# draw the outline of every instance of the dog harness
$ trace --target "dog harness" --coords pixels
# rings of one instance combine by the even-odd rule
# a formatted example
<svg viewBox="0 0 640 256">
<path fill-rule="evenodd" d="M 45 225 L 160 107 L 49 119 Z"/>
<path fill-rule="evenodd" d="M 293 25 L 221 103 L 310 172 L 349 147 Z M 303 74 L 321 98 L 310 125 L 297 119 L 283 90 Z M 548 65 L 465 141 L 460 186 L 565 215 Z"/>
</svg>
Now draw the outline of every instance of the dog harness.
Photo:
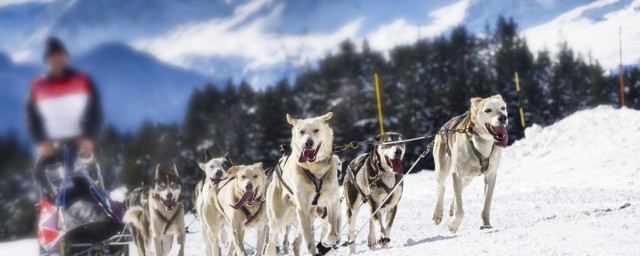
<svg viewBox="0 0 640 256">
<path fill-rule="evenodd" d="M 366 157 L 362 158 L 362 160 L 358 162 L 355 168 L 350 165 L 349 167 L 352 171 L 349 172 L 353 179 L 356 184 L 355 188 L 356 187 L 363 198 L 362 205 L 367 203 L 373 190 L 369 189 L 369 195 L 365 194 L 363 190 L 357 184 L 356 180 L 356 176 L 358 172 L 366 162 L 369 162 L 371 167 L 379 172 L 372 178 L 368 179 L 368 183 L 369 187 L 380 187 L 384 189 L 387 194 L 390 194 L 393 190 L 399 183 L 399 179 L 397 179 L 393 187 L 388 187 L 384 182 L 378 183 L 381 179 L 382 172 L 380 168 L 379 164 L 376 160 L 375 161 L 376 157 L 372 157 L 373 152 L 369 152 Z"/>
<path fill-rule="evenodd" d="M 314 183 L 315 187 L 315 195 L 312 201 L 312 205 L 317 205 L 319 197 L 321 193 L 320 193 L 323 183 L 323 181 L 326 176 L 329 172 L 328 171 L 318 179 L 311 171 L 305 168 L 302 168 L 303 172 L 310 181 Z"/>
<path fill-rule="evenodd" d="M 495 148 L 495 144 L 492 145 L 492 148 L 490 154 L 485 159 L 476 147 L 475 147 L 471 136 L 467 135 L 468 140 L 470 147 L 471 147 L 474 154 L 478 159 L 479 163 L 481 167 L 481 174 L 482 174 L 487 171 L 490 163 L 490 159 Z"/>
<path fill-rule="evenodd" d="M 325 172 L 320 178 L 316 178 L 316 177 L 310 170 L 301 167 L 305 175 L 314 185 L 315 189 L 315 193 L 314 197 L 312 201 L 312 205 L 316 206 L 319 198 L 321 194 L 320 192 L 322 188 L 324 179 L 329 172 Z M 283 168 L 282 167 L 282 162 L 280 162 L 275 169 L 276 174 L 283 186 L 291 195 L 295 195 L 292 190 L 284 180 L 282 177 Z M 290 154 L 288 154 L 284 162 L 285 166 L 288 160 L 289 160 Z M 328 161 L 332 158 L 327 158 Z"/>
<path fill-rule="evenodd" d="M 286 183 L 282 177 L 282 172 L 283 172 L 281 164 L 279 163 L 274 170 L 278 178 L 285 189 L 292 195 L 294 195 L 294 194 L 291 188 Z M 284 164 L 285 166 L 289 158 L 290 154 L 289 153 L 285 159 Z"/>
<path fill-rule="evenodd" d="M 263 204 L 264 200 L 262 200 L 262 196 L 260 196 L 260 197 L 256 199 L 259 204 L 258 210 L 254 213 L 252 215 L 251 211 L 244 206 L 238 209 L 242 211 L 246 218 L 245 225 L 246 225 L 250 223 L 259 215 L 263 208 Z M 216 190 L 216 199 L 218 206 L 226 220 L 230 221 L 229 217 L 225 213 L 224 209 L 217 198 L 220 190 L 237 177 L 234 176 L 230 178 L 221 186 L 218 186 Z"/>
<path fill-rule="evenodd" d="M 456 128 L 459 124 L 468 119 L 470 115 L 469 110 L 463 114 L 455 117 L 448 121 L 438 133 L 444 137 L 445 143 L 445 149 L 448 155 L 451 156 L 451 147 L 449 143 L 449 135 L 454 133 L 457 131 Z M 464 129 L 464 132 L 467 136 L 468 141 L 471 148 L 474 154 L 477 158 L 481 167 L 481 175 L 488 169 L 490 162 L 490 158 L 495 148 L 495 144 L 493 144 L 491 151 L 488 157 L 483 157 L 481 153 L 475 146 L 470 135 L 478 135 L 472 127 L 468 127 Z"/>
<path fill-rule="evenodd" d="M 177 217 L 179 212 L 177 208 L 176 209 L 176 210 L 170 218 L 165 217 L 158 209 L 155 209 L 156 214 L 165 224 L 162 234 L 165 235 L 171 225 L 175 220 Z M 156 194 L 154 194 L 153 198 L 156 200 L 161 200 L 161 198 Z"/>
</svg>

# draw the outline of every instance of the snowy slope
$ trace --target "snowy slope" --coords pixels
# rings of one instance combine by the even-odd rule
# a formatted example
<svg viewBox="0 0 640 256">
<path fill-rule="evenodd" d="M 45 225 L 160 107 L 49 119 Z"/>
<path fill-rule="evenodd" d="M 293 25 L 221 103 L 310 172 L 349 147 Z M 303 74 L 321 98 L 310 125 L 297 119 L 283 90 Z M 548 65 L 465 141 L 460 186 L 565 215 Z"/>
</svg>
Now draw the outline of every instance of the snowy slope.
<svg viewBox="0 0 640 256">
<path fill-rule="evenodd" d="M 391 237 L 391 249 L 369 251 L 366 247 L 366 227 L 357 239 L 357 249 L 361 255 L 636 255 L 639 249 L 640 227 L 640 161 L 636 158 L 640 148 L 640 111 L 627 109 L 616 109 L 602 106 L 595 109 L 580 111 L 557 123 L 546 128 L 534 127 L 527 129 L 527 138 L 517 142 L 505 150 L 492 207 L 492 224 L 494 229 L 479 231 L 483 184 L 481 178 L 473 182 L 463 194 L 466 215 L 457 234 L 451 235 L 446 228 L 447 217 L 439 227 L 431 223 L 432 207 L 435 196 L 435 182 L 433 173 L 428 171 L 406 176 L 405 190 Z M 0 244 L 0 251 L 20 253 L 24 255 L 36 255 L 35 240 L 30 239 Z M 187 255 L 203 255 L 201 233 L 188 234 Z M 358 227 L 365 224 L 366 211 L 360 211 Z M 249 232 L 247 240 L 250 245 L 255 245 L 254 232 Z M 444 202 L 451 200 L 450 184 Z M 337 250 L 336 255 L 346 255 L 347 249 Z M 200 230 L 197 220 L 190 230 Z"/>
</svg>

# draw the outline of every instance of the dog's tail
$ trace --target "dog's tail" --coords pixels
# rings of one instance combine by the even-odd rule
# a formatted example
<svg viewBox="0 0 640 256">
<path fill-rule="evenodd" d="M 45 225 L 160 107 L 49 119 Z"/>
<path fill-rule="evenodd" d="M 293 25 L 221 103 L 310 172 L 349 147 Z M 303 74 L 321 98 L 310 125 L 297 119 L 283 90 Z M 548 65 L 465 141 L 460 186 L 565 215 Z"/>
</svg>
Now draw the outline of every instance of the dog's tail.
<svg viewBox="0 0 640 256">
<path fill-rule="evenodd" d="M 140 206 L 136 206 L 129 208 L 125 213 L 125 214 L 123 218 L 123 222 L 139 230 L 143 230 L 142 218 L 144 213 L 144 208 Z"/>
</svg>

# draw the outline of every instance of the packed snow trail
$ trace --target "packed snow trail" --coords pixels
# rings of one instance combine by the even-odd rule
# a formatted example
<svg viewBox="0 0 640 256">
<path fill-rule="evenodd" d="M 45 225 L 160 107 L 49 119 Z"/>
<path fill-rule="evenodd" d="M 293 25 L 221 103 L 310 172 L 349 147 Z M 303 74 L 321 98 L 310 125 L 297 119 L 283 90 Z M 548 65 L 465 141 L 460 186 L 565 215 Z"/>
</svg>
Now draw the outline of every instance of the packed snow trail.
<svg viewBox="0 0 640 256">
<path fill-rule="evenodd" d="M 452 187 L 448 180 L 445 195 L 445 218 L 438 227 L 431 222 L 436 189 L 436 184 L 433 172 L 426 171 L 406 176 L 404 192 L 391 235 L 390 249 L 369 251 L 366 245 L 368 226 L 356 238 L 356 248 L 360 255 L 608 255 L 637 255 L 640 249 L 640 111 L 623 108 L 617 109 L 602 106 L 597 108 L 578 112 L 546 128 L 534 126 L 526 130 L 526 137 L 506 149 L 498 173 L 498 180 L 492 204 L 491 219 L 493 229 L 480 230 L 483 193 L 483 180 L 479 176 L 463 193 L 465 216 L 457 234 L 450 234 L 447 228 L 449 219 L 448 206 L 452 197 Z M 0 255 L 38 255 L 34 238 L 18 241 L 0 244 Z M 187 255 L 205 255 L 201 233 L 187 234 Z M 357 228 L 365 224 L 368 211 L 363 209 L 358 217 Z M 255 231 L 249 231 L 246 238 L 247 243 L 255 246 Z M 333 255 L 348 255 L 347 247 L 342 247 Z M 198 231 L 200 225 L 197 220 L 189 230 Z M 191 221 L 192 216 L 188 214 L 186 224 Z M 132 256 L 136 253 L 132 246 Z"/>
</svg>

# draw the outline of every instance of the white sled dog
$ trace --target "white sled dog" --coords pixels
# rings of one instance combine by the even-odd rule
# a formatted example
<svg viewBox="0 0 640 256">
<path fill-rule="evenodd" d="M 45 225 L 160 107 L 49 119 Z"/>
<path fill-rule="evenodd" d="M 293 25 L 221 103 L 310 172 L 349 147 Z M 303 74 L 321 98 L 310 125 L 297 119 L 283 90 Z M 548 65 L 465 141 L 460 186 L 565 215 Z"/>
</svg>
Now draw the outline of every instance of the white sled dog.
<svg viewBox="0 0 640 256">
<path fill-rule="evenodd" d="M 159 164 L 156 169 L 153 185 L 149 188 L 148 201 L 145 206 L 136 206 L 132 207 L 127 210 L 123 219 L 124 222 L 140 231 L 139 233 L 148 237 L 143 238 L 144 243 L 151 241 L 155 250 L 155 255 L 160 256 L 164 256 L 168 254 L 171 249 L 175 236 L 180 246 L 178 255 L 183 256 L 184 252 L 185 233 L 184 214 L 181 199 L 181 181 L 175 163 L 170 170 L 162 170 Z M 150 244 L 144 244 L 144 248 L 138 248 L 138 250 L 144 252 L 144 255 L 151 255 L 146 251 Z"/>
<path fill-rule="evenodd" d="M 340 221 L 340 200 L 336 161 L 334 160 L 332 152 L 333 138 L 333 131 L 326 122 L 334 115 L 330 112 L 322 116 L 301 120 L 292 118 L 287 114 L 288 123 L 292 125 L 291 154 L 280 159 L 274 170 L 274 176 L 267 189 L 267 213 L 269 221 L 269 240 L 266 250 L 267 255 L 276 255 L 277 235 L 284 235 L 289 224 L 295 224 L 297 228 L 293 246 L 293 255 L 300 255 L 300 248 L 303 242 L 310 255 L 325 254 L 337 243 L 339 237 Z M 329 225 L 323 225 L 322 233 L 324 235 L 316 247 L 313 230 L 313 223 L 319 212 Z"/>
<path fill-rule="evenodd" d="M 207 220 L 207 224 L 213 224 L 208 227 L 210 236 L 209 240 L 212 241 L 218 240 L 216 236 L 224 231 L 225 226 L 229 227 L 227 237 L 231 238 L 229 250 L 229 255 L 235 255 L 242 256 L 247 255 L 244 249 L 244 232 L 250 228 L 255 228 L 258 234 L 257 238 L 256 249 L 253 255 L 257 256 L 262 255 L 268 229 L 267 224 L 266 207 L 264 203 L 264 193 L 266 189 L 267 179 L 262 163 L 257 163 L 249 166 L 241 165 L 231 167 L 228 172 L 233 177 L 215 187 L 211 187 L 210 190 L 216 190 L 215 203 L 219 213 L 216 219 L 212 220 Z M 214 253 L 219 250 L 217 243 L 212 245 Z"/>
<path fill-rule="evenodd" d="M 451 204 L 449 215 L 452 217 L 448 227 L 450 232 L 456 233 L 464 215 L 462 195 L 463 190 L 476 176 L 483 175 L 485 184 L 484 195 L 484 204 L 482 212 L 482 222 L 481 229 L 491 228 L 490 219 L 490 211 L 493 193 L 496 181 L 497 171 L 502 155 L 502 149 L 507 146 L 508 140 L 507 126 L 508 122 L 506 104 L 499 94 L 485 99 L 477 98 L 471 99 L 471 106 L 468 112 L 452 119 L 446 123 L 434 141 L 433 156 L 435 160 L 435 172 L 437 179 L 437 197 L 434 209 L 433 218 L 434 223 L 438 224 L 442 221 L 444 208 L 443 203 L 444 184 L 448 174 L 452 172 L 454 198 Z"/>
<path fill-rule="evenodd" d="M 403 184 L 399 183 L 403 174 L 402 160 L 405 152 L 405 143 L 374 145 L 371 152 L 359 156 L 350 163 L 346 171 L 343 185 L 346 204 L 346 213 L 348 225 L 348 240 L 353 242 L 357 216 L 360 208 L 365 202 L 369 203 L 371 215 L 380 206 L 380 210 L 370 219 L 368 242 L 369 249 L 374 249 L 377 244 L 385 249 L 390 241 L 389 236 L 397 210 L 397 206 L 401 198 L 403 190 Z M 403 136 L 398 133 L 385 133 L 376 138 L 376 142 L 383 143 L 390 143 L 403 140 Z M 355 244 L 351 243 L 348 248 L 351 254 L 355 253 Z M 399 186 L 390 197 L 389 195 L 396 186 Z M 387 201 L 382 201 L 388 196 Z"/>
<path fill-rule="evenodd" d="M 220 212 L 218 211 L 215 199 L 217 186 L 222 182 L 226 181 L 232 177 L 228 172 L 228 171 L 233 165 L 228 153 L 220 157 L 207 160 L 212 157 L 205 151 L 204 163 L 198 163 L 201 170 L 205 172 L 205 179 L 197 183 L 194 193 L 194 203 L 196 211 L 201 220 L 201 228 L 205 243 L 205 251 L 206 255 L 220 255 L 219 246 L 217 240 L 212 242 L 210 239 L 212 235 L 218 236 L 217 233 L 210 234 L 209 226 L 214 226 L 213 222 L 220 218 Z M 215 243 L 216 252 L 213 252 L 213 243 Z"/>
</svg>

